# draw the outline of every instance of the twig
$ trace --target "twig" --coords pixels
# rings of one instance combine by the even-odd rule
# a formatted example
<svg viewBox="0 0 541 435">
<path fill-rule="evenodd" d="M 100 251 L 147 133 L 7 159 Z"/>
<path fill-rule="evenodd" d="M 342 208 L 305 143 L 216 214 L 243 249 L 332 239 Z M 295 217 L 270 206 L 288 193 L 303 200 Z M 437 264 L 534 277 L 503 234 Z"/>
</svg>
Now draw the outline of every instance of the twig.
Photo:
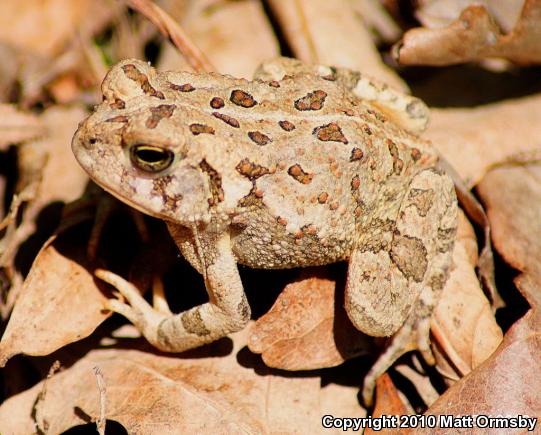
<svg viewBox="0 0 541 435">
<path fill-rule="evenodd" d="M 160 31 L 166 37 L 177 47 L 180 52 L 186 59 L 192 68 L 197 72 L 210 72 L 215 71 L 214 67 L 210 63 L 203 54 L 189 39 L 178 23 L 168 14 L 162 9 L 150 0 L 124 0 L 130 7 L 136 10 L 152 22 Z"/>
<path fill-rule="evenodd" d="M 60 369 L 60 363 L 57 359 L 52 365 L 48 373 L 46 378 L 43 382 L 42 388 L 40 392 L 37 396 L 32 408 L 31 415 L 34 421 L 35 430 L 37 434 L 42 435 L 47 433 L 49 424 L 42 416 L 42 408 L 45 398 L 47 391 L 47 387 L 49 379 Z"/>
<path fill-rule="evenodd" d="M 100 408 L 100 414 L 98 419 L 96 423 L 97 430 L 100 435 L 105 435 L 106 417 L 106 387 L 102 372 L 98 366 L 94 366 L 94 372 L 99 392 Z"/>
</svg>

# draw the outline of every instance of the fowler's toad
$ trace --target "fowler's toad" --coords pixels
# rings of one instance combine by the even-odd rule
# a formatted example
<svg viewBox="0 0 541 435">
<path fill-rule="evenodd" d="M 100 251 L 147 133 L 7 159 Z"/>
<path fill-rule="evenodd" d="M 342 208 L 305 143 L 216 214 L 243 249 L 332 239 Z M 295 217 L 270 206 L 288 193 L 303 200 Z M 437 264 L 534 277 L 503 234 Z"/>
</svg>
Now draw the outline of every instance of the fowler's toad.
<svg viewBox="0 0 541 435">
<path fill-rule="evenodd" d="M 163 308 L 153 309 L 130 284 L 112 273 L 100 272 L 99 276 L 117 287 L 129 303 L 111 299 L 107 307 L 131 320 L 154 346 L 165 351 L 178 352 L 208 343 L 244 327 L 251 315 L 237 268 L 237 263 L 256 268 L 284 268 L 319 265 L 345 260 L 349 263 L 344 307 L 356 328 L 372 336 L 392 336 L 388 346 L 366 377 L 364 395 L 369 400 L 376 379 L 403 353 L 416 347 L 432 363 L 428 337 L 430 315 L 448 275 L 456 228 L 457 208 L 453 182 L 436 167 L 437 155 L 428 143 L 415 135 L 426 123 L 426 108 L 421 102 L 347 70 L 305 65 L 295 60 L 281 59 L 262 66 L 253 82 L 216 74 L 196 74 L 184 72 L 159 72 L 139 60 L 124 60 L 112 68 L 101 85 L 104 99 L 92 115 L 81 124 L 73 140 L 73 150 L 79 162 L 96 182 L 121 200 L 150 215 L 164 220 L 184 257 L 204 276 L 209 302 L 176 315 Z"/>
</svg>

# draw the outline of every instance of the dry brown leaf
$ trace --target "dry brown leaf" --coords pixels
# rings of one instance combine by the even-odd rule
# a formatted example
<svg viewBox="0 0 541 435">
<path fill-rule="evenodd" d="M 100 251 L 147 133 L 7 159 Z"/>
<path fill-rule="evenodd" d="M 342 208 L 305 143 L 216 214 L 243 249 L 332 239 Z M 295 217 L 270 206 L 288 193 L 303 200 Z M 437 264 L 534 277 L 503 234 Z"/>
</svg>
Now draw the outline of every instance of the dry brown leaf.
<svg viewBox="0 0 541 435">
<path fill-rule="evenodd" d="M 56 201 L 69 202 L 74 200 L 82 194 L 89 178 L 77 164 L 71 151 L 70 143 L 73 132 L 76 128 L 78 122 L 85 113 L 82 109 L 75 107 L 67 109 L 53 107 L 45 111 L 38 120 L 47 128 L 48 135 L 38 140 L 26 143 L 19 147 L 18 162 L 19 177 L 17 182 L 16 193 L 12 201 L 8 215 L 1 225 L 7 227 L 6 233 L 0 242 L 0 266 L 11 270 L 14 257 L 20 244 L 26 240 L 36 229 L 36 220 L 42 210 L 47 206 Z M 23 203 L 27 203 L 20 222 L 16 219 L 20 207 Z"/>
<path fill-rule="evenodd" d="M 436 342 L 435 353 L 438 369 L 447 379 L 456 380 L 465 375 L 482 363 L 491 355 L 501 342 L 503 335 L 501 330 L 497 324 L 490 305 L 481 288 L 475 272 L 475 266 L 477 262 L 477 247 L 475 235 L 471 226 L 462 213 L 460 213 L 459 228 L 453 256 L 455 266 L 443 291 L 431 322 L 431 330 Z"/>
<path fill-rule="evenodd" d="M 479 195 L 486 206 L 487 211 L 493 230 L 494 245 L 508 263 L 515 268 L 524 272 L 538 272 L 541 277 L 541 166 L 537 164 L 526 164 L 518 166 L 503 166 L 489 172 L 478 186 Z"/>
<path fill-rule="evenodd" d="M 507 262 L 524 273 L 516 279 L 516 284 L 532 307 L 526 315 L 512 326 L 505 336 L 502 343 L 493 355 L 479 367 L 454 385 L 429 408 L 428 413 L 463 415 L 474 414 L 497 415 L 524 415 L 541 416 L 541 312 L 541 294 L 539 290 L 541 277 L 541 166 L 536 164 L 519 166 L 501 167 L 489 172 L 478 186 L 479 195 L 486 204 L 493 231 L 494 245 Z M 469 433 L 484 433 L 481 429 Z M 455 433 L 451 431 L 442 433 Z"/>
<path fill-rule="evenodd" d="M 0 14 L 0 41 L 26 52 L 41 56 L 47 57 L 59 54 L 73 37 L 77 33 L 90 33 L 101 27 L 110 17 L 115 8 L 108 0 L 27 0 L 23 1 L 11 0 L 2 0 L 2 10 Z"/>
<path fill-rule="evenodd" d="M 43 177 L 38 201 L 43 205 L 55 201 L 70 202 L 80 197 L 89 181 L 87 175 L 77 163 L 71 150 L 71 138 L 80 120 L 86 116 L 86 112 L 80 107 L 75 106 L 67 108 L 57 106 L 53 106 L 41 115 L 42 121 L 47 125 L 50 135 L 30 145 L 34 148 L 42 148 L 48 155 L 47 165 L 43 168 Z"/>
<path fill-rule="evenodd" d="M 525 274 L 516 282 L 525 294 L 535 294 L 538 299 L 536 307 L 528 312 L 524 317 L 514 324 L 506 334 L 502 343 L 495 353 L 479 367 L 447 390 L 426 412 L 430 415 L 459 415 L 525 416 L 538 417 L 541 413 L 541 318 L 539 314 L 539 279 L 531 280 Z M 486 429 L 476 428 L 468 430 L 467 434 L 487 434 Z M 456 429 L 439 429 L 437 434 L 457 434 Z M 418 429 L 413 433 L 434 433 L 434 429 Z M 539 421 L 536 429 L 539 430 Z"/>
<path fill-rule="evenodd" d="M 383 416 L 400 415 L 408 415 L 410 412 L 403 403 L 393 382 L 389 375 L 385 373 L 376 380 L 376 400 L 372 417 L 375 418 L 379 418 Z M 364 432 L 364 435 L 385 434 L 393 433 L 393 431 L 384 429 L 376 431 L 371 428 L 367 428 Z M 409 432 L 403 431 L 404 435 Z"/>
<path fill-rule="evenodd" d="M 102 311 L 106 298 L 97 287 L 86 260 L 86 252 L 84 244 L 75 244 L 68 232 L 57 238 L 53 237 L 44 246 L 37 256 L 24 284 L 0 343 L 0 363 L 2 367 L 8 359 L 17 354 L 23 353 L 29 355 L 47 355 L 61 347 L 90 335 L 101 322 L 110 315 Z"/>
<path fill-rule="evenodd" d="M 510 158 L 519 153 L 524 152 L 536 151 L 540 150 L 541 124 L 541 95 L 537 94 L 533 96 L 480 106 L 475 108 L 451 109 L 431 109 L 431 121 L 427 130 L 424 134 L 451 164 L 470 188 L 476 185 L 492 165 Z"/>
<path fill-rule="evenodd" d="M 339 298 L 335 295 L 336 282 L 328 277 L 322 269 L 308 269 L 299 280 L 286 286 L 271 309 L 254 324 L 248 344 L 249 349 L 253 352 L 262 354 L 263 361 L 270 367 L 288 370 L 306 370 L 336 366 L 348 359 L 365 352 L 371 348 L 370 338 L 356 330 L 347 317 Z"/>
<path fill-rule="evenodd" d="M 426 28 L 418 28 L 407 31 L 402 40 L 393 47 L 393 55 L 399 63 L 409 65 L 446 65 L 479 60 L 488 57 L 497 57 L 504 58 L 519 64 L 541 63 L 541 0 L 526 0 L 519 19 L 511 32 L 504 35 L 485 7 L 479 4 L 471 5 L 462 11 L 458 19 L 445 27 L 432 29 Z"/>
<path fill-rule="evenodd" d="M 48 132 L 46 123 L 39 117 L 30 113 L 17 110 L 16 106 L 9 104 L 0 104 L 0 149 L 5 149 L 6 146 L 16 143 L 27 141 L 44 135 Z"/>
<path fill-rule="evenodd" d="M 122 10 L 122 3 L 109 0 L 30 0 L 19 2 L 12 0 L 4 0 L 0 9 L 0 51 L 8 61 L 0 66 L 0 73 L 4 76 L 0 80 L 1 91 L 9 94 L 4 94 L 8 99 L 16 94 L 20 107 L 31 107 L 44 100 L 48 100 L 50 95 L 45 92 L 46 85 L 62 78 L 68 78 L 80 85 L 95 81 L 92 65 L 88 65 L 81 48 L 95 43 L 94 36 L 108 25 L 112 18 Z M 64 101 L 70 96 L 60 94 L 53 84 L 52 94 Z M 71 89 L 71 97 L 81 98 L 81 89 Z"/>
<path fill-rule="evenodd" d="M 258 65 L 264 61 L 279 55 L 279 46 L 270 24 L 259 0 L 247 0 L 232 2 L 218 2 L 214 0 L 193 0 L 187 2 L 180 9 L 177 2 L 169 2 L 170 12 L 181 24 L 190 38 L 205 54 L 220 73 L 251 79 L 254 72 Z M 167 44 L 159 60 L 160 68 L 168 70 L 184 70 L 187 66 L 186 62 L 172 45 Z M 239 56 L 239 47 L 242 47 L 242 56 Z"/>
<path fill-rule="evenodd" d="M 320 394 L 320 404 L 321 416 L 326 415 L 332 415 L 336 417 L 346 417 L 350 418 L 361 417 L 366 417 L 366 410 L 360 406 L 358 397 L 359 387 L 358 385 L 341 385 L 333 383 L 329 383 L 321 387 Z"/>
<path fill-rule="evenodd" d="M 502 29 L 506 33 L 511 31 L 520 15 L 522 8 L 524 4 L 524 0 L 436 0 L 418 0 L 420 7 L 415 11 L 415 15 L 424 26 L 429 28 L 442 27 L 449 24 L 453 21 L 458 18 L 463 9 L 473 4 L 480 4 L 484 6 Z"/>
<path fill-rule="evenodd" d="M 48 89 L 55 101 L 59 104 L 68 104 L 72 102 L 77 101 L 80 97 L 81 89 L 76 76 L 72 74 L 68 75 L 62 75 L 55 79 L 49 84 Z"/>
<path fill-rule="evenodd" d="M 307 376 L 286 378 L 273 375 L 256 357 L 243 350 L 246 332 L 233 335 L 234 348 L 231 352 L 228 340 L 219 341 L 206 348 L 208 352 L 187 354 L 182 357 L 161 356 L 134 350 L 93 350 L 73 365 L 49 379 L 40 412 L 49 425 L 49 433 L 58 433 L 97 418 L 100 413 L 99 395 L 94 374 L 94 367 L 99 367 L 105 383 L 106 408 L 105 413 L 107 419 L 116 421 L 123 425 L 130 434 L 216 433 L 316 433 L 321 431 L 321 418 L 329 402 L 339 392 L 353 398 L 357 390 L 353 388 L 322 392 L 320 378 Z M 28 390 L 5 401 L 0 408 L 0 433 L 33 433 L 32 408 L 37 396 L 42 387 L 41 383 Z M 352 416 L 360 416 L 362 412 L 360 406 Z"/>
<path fill-rule="evenodd" d="M 350 3 L 346 0 L 335 0 L 331 2 L 324 0 L 269 0 L 269 4 L 279 23 L 295 56 L 305 62 L 326 65 L 332 65 L 354 69 L 375 77 L 400 90 L 408 90 L 407 85 L 389 68 L 382 62 L 380 55 L 373 43 L 370 34 L 363 24 L 361 20 L 357 18 Z"/>
</svg>

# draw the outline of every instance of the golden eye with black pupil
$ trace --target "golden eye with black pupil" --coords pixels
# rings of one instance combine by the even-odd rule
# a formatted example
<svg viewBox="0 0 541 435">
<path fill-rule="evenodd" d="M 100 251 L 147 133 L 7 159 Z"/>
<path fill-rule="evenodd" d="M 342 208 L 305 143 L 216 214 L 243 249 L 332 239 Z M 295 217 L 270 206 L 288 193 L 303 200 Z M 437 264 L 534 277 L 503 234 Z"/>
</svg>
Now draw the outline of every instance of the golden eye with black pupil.
<svg viewBox="0 0 541 435">
<path fill-rule="evenodd" d="M 133 164 L 142 171 L 154 173 L 162 171 L 169 167 L 172 163 L 175 155 L 169 150 L 156 146 L 144 144 L 135 144 L 130 149 L 130 157 Z"/>
</svg>

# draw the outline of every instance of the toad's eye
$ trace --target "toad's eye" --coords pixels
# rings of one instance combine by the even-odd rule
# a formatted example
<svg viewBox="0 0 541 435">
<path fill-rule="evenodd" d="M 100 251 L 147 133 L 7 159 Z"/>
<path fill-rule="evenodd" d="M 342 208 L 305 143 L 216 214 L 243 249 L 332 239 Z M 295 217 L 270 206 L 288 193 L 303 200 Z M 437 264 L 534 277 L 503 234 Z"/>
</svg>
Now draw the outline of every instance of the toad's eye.
<svg viewBox="0 0 541 435">
<path fill-rule="evenodd" d="M 157 146 L 142 144 L 135 144 L 130 149 L 130 157 L 133 164 L 139 169 L 146 172 L 150 172 L 154 173 L 162 171 L 169 167 L 172 163 L 175 155 L 169 150 Z"/>
</svg>

